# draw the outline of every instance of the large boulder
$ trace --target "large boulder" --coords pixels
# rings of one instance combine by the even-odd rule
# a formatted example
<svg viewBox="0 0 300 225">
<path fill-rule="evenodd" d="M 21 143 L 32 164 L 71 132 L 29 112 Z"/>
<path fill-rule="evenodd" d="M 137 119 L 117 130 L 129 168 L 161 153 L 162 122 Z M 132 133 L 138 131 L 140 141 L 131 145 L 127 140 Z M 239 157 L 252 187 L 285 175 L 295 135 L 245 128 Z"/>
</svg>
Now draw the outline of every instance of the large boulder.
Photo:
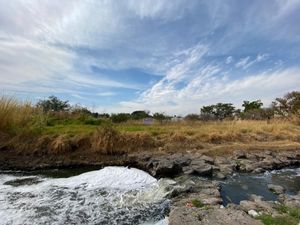
<svg viewBox="0 0 300 225">
<path fill-rule="evenodd" d="M 222 209 L 217 207 L 213 207 L 208 209 L 200 208 L 188 208 L 180 207 L 172 210 L 169 217 L 169 225 L 262 225 L 261 222 L 252 218 L 244 212 L 239 210 L 224 208 Z"/>
</svg>

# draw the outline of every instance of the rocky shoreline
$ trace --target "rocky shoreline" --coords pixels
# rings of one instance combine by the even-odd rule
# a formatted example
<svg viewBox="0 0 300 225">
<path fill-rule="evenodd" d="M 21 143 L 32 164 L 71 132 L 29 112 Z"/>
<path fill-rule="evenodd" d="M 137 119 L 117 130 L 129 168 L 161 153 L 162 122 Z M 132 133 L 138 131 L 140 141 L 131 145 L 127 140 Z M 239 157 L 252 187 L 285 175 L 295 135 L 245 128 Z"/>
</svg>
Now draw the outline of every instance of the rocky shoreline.
<svg viewBox="0 0 300 225">
<path fill-rule="evenodd" d="M 286 194 L 281 186 L 275 185 L 269 185 L 269 189 L 278 195 L 278 201 L 264 201 L 261 196 L 253 195 L 250 196 L 249 200 L 244 200 L 237 204 L 230 203 L 225 208 L 222 204 L 222 200 L 220 192 L 220 186 L 218 181 L 203 179 L 196 182 L 190 180 L 188 176 L 182 176 L 175 179 L 176 181 L 176 185 L 171 193 L 171 211 L 169 217 L 169 225 L 205 225 L 213 225 L 217 224 L 232 225 L 237 225 L 241 224 L 248 225 L 264 224 L 260 221 L 256 219 L 260 216 L 265 215 L 273 217 L 284 215 L 285 212 L 279 211 L 284 207 L 300 209 L 300 192 L 296 195 L 290 195 Z"/>
<path fill-rule="evenodd" d="M 129 160 L 133 166 L 140 168 L 148 172 L 155 177 L 175 177 L 183 174 L 190 175 L 195 175 L 223 179 L 235 172 L 260 173 L 269 170 L 279 169 L 291 166 L 296 166 L 300 164 L 300 150 L 294 151 L 280 151 L 276 152 L 275 151 L 264 151 L 254 151 L 250 152 L 240 151 L 236 151 L 230 155 L 212 157 L 197 153 L 179 153 L 168 155 L 153 156 L 147 155 L 132 156 Z"/>
<path fill-rule="evenodd" d="M 220 181 L 224 180 L 235 172 L 257 173 L 292 166 L 300 166 L 300 150 L 286 151 L 236 151 L 229 155 L 219 156 L 214 157 L 198 153 L 151 154 L 147 153 L 122 156 L 110 156 L 99 158 L 95 157 L 94 161 L 85 159 L 81 161 L 63 160 L 57 162 L 57 158 L 43 162 L 42 160 L 38 161 L 33 160 L 29 163 L 21 163 L 22 160 L 8 161 L 1 165 L 1 169 L 33 169 L 90 165 L 105 166 L 110 165 L 129 166 L 138 168 L 146 171 L 156 178 L 166 177 L 172 178 L 176 181 L 169 193 L 169 197 L 171 200 L 171 211 L 169 217 L 169 225 L 221 224 L 227 224 L 236 225 L 241 224 L 248 225 L 263 224 L 255 218 L 261 215 L 269 215 L 274 216 L 278 215 L 278 208 L 283 206 L 300 208 L 300 192 L 296 195 L 292 196 L 285 194 L 283 187 L 271 185 L 268 188 L 278 195 L 278 201 L 265 201 L 259 196 L 252 195 L 249 200 L 241 201 L 239 205 L 230 203 L 224 208 L 220 192 Z M 191 176 L 204 177 L 196 182 L 191 179 Z"/>
<path fill-rule="evenodd" d="M 220 192 L 220 184 L 218 180 L 222 180 L 229 176 L 234 172 L 259 173 L 270 170 L 279 169 L 290 166 L 298 166 L 300 163 L 300 151 L 286 152 L 274 152 L 268 151 L 252 152 L 236 151 L 233 155 L 225 156 L 210 157 L 206 155 L 196 154 L 175 154 L 168 156 L 149 157 L 145 156 L 144 160 L 140 160 L 137 166 L 147 171 L 157 177 L 174 177 L 176 184 L 170 193 L 171 203 L 171 211 L 169 217 L 169 225 L 192 225 L 209 224 L 213 225 L 217 224 L 236 225 L 242 224 L 249 225 L 264 224 L 255 218 L 265 215 L 272 217 L 285 215 L 279 212 L 282 207 L 300 208 L 300 192 L 296 195 L 292 196 L 284 193 L 284 188 L 276 185 L 269 185 L 268 188 L 278 195 L 278 201 L 264 201 L 262 196 L 252 195 L 249 200 L 244 200 L 237 204 L 230 203 L 224 208 Z M 211 179 L 201 179 L 196 182 L 191 179 L 191 175 L 203 177 L 208 177 Z"/>
</svg>

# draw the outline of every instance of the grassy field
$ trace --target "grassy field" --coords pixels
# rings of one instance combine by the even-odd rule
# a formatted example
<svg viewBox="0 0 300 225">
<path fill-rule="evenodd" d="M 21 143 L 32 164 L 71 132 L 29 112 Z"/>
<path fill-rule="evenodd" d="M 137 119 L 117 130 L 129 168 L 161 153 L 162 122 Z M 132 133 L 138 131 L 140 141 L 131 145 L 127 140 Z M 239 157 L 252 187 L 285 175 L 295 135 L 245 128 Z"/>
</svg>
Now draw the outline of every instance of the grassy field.
<svg viewBox="0 0 300 225">
<path fill-rule="evenodd" d="M 125 145 L 131 146 L 128 151 L 135 146 L 136 142 L 140 143 L 140 148 L 149 145 L 151 148 L 160 149 L 160 151 L 207 150 L 211 152 L 222 152 L 240 148 L 245 149 L 278 149 L 299 148 L 300 144 L 300 131 L 299 118 L 289 119 L 275 119 L 267 121 L 255 120 L 219 121 L 202 122 L 200 121 L 190 122 L 186 121 L 176 122 L 166 122 L 162 123 L 156 122 L 151 125 L 143 125 L 141 121 L 129 121 L 125 123 L 113 123 L 106 119 L 97 119 L 91 118 L 85 115 L 75 115 L 67 113 L 46 114 L 36 108 L 29 102 L 19 102 L 13 98 L 3 97 L 0 100 L 0 134 L 5 135 L 12 139 L 16 136 L 20 137 L 33 135 L 39 137 L 48 136 L 56 138 L 63 135 L 63 140 L 76 137 L 98 137 L 94 138 L 99 144 L 106 145 L 105 142 L 110 142 L 107 148 L 112 148 L 112 146 L 119 148 Z M 118 145 L 111 143 L 120 143 Z"/>
</svg>

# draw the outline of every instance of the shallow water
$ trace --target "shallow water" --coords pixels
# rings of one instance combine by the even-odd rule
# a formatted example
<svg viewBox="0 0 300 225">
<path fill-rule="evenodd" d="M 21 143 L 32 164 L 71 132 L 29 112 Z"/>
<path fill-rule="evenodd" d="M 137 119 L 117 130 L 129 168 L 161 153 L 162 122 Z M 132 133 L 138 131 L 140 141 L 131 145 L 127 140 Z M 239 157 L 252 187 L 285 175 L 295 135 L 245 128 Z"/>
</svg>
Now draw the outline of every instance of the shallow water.
<svg viewBox="0 0 300 225">
<path fill-rule="evenodd" d="M 262 196 L 266 200 L 277 200 L 277 195 L 268 190 L 267 185 L 272 184 L 279 185 L 285 188 L 287 194 L 297 194 L 298 191 L 300 191 L 300 168 L 288 168 L 290 169 L 275 170 L 271 172 L 266 172 L 263 174 L 257 174 L 259 175 L 245 173 L 235 174 L 225 181 L 221 183 L 221 195 L 223 200 L 223 204 L 226 205 L 229 203 L 239 204 L 240 201 L 249 199 L 250 195 L 254 194 Z"/>
<path fill-rule="evenodd" d="M 169 207 L 169 202 L 165 197 L 168 184 L 167 180 L 157 180 L 148 174 L 138 169 L 130 169 L 123 167 L 107 167 L 103 169 L 65 178 L 55 178 L 43 175 L 34 175 L 18 173 L 0 173 L 0 224 L 90 224 L 150 224 L 163 223 L 164 216 L 168 213 Z"/>
</svg>

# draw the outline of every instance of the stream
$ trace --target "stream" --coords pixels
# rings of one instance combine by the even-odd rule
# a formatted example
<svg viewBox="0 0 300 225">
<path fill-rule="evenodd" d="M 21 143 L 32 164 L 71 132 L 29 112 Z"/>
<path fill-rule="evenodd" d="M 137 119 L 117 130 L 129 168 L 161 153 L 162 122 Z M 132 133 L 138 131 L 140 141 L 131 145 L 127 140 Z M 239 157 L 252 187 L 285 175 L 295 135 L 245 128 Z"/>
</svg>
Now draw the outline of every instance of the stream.
<svg viewBox="0 0 300 225">
<path fill-rule="evenodd" d="M 125 225 L 129 224 L 144 225 L 166 225 L 171 202 L 166 197 L 173 181 L 169 179 L 156 179 L 145 172 L 134 168 L 118 167 L 106 167 L 102 169 L 96 168 L 85 168 L 50 170 L 32 172 L 16 171 L 0 171 L 0 225 L 39 224 L 96 224 Z M 288 169 L 276 170 L 262 174 L 234 174 L 225 181 L 220 181 L 222 199 L 225 206 L 229 203 L 236 203 L 249 198 L 251 194 L 261 195 L 266 200 L 276 200 L 277 196 L 267 189 L 267 184 L 283 185 L 288 194 L 296 194 L 300 189 L 300 168 L 290 168 Z"/>
</svg>

